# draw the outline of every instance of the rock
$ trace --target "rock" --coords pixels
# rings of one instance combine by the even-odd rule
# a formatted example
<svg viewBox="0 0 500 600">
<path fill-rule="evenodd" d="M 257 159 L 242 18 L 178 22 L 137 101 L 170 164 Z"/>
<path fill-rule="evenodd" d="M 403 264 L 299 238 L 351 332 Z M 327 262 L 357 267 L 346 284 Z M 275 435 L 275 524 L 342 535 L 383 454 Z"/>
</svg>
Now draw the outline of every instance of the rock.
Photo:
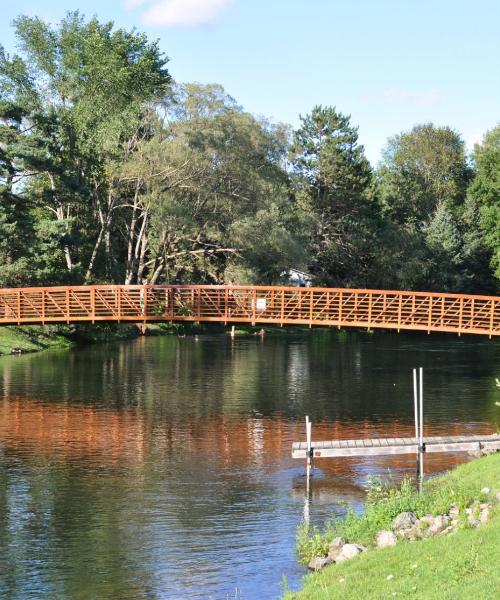
<svg viewBox="0 0 500 600">
<path fill-rule="evenodd" d="M 375 539 L 375 545 L 380 548 L 388 547 L 396 545 L 397 539 L 394 533 L 390 531 L 382 531 L 377 532 Z"/>
<path fill-rule="evenodd" d="M 468 514 L 467 520 L 470 526 L 473 527 L 479 527 L 481 524 L 479 520 L 475 518 L 471 513 L 469 516 Z"/>
<path fill-rule="evenodd" d="M 332 560 L 336 560 L 346 542 L 344 538 L 340 537 L 337 537 L 330 543 L 329 548 L 328 557 L 332 559 Z"/>
<path fill-rule="evenodd" d="M 435 517 L 431 515 L 423 515 L 425 516 L 421 517 L 419 521 L 423 524 L 427 525 L 429 527 L 434 524 Z"/>
<path fill-rule="evenodd" d="M 434 518 L 433 523 L 428 527 L 427 534 L 431 536 L 436 535 L 440 533 L 447 528 L 450 522 L 450 517 L 443 515 L 439 515 Z"/>
<path fill-rule="evenodd" d="M 346 543 L 345 539 L 341 537 L 335 537 L 329 545 L 329 549 L 331 550 L 335 548 L 339 548 L 343 547 Z"/>
<path fill-rule="evenodd" d="M 481 493 L 486 495 L 490 494 L 490 490 L 491 491 L 489 487 L 485 487 L 481 489 Z"/>
<path fill-rule="evenodd" d="M 338 563 L 355 557 L 366 550 L 366 548 L 358 544 L 354 544 L 348 543 L 343 546 L 340 552 L 335 560 Z"/>
<path fill-rule="evenodd" d="M 440 536 L 445 535 L 446 535 L 455 531 L 456 531 L 453 525 L 450 525 L 447 527 L 439 533 Z"/>
<path fill-rule="evenodd" d="M 458 507 L 454 504 L 453 503 L 450 507 L 448 514 L 453 517 L 459 515 L 459 511 Z"/>
<path fill-rule="evenodd" d="M 402 512 L 394 519 L 393 524 L 393 530 L 403 530 L 411 528 L 418 520 L 416 516 L 413 512 Z"/>
<path fill-rule="evenodd" d="M 329 564 L 333 564 L 335 561 L 328 557 L 318 556 L 315 557 L 309 562 L 308 567 L 311 571 L 319 571 Z"/>
<path fill-rule="evenodd" d="M 479 521 L 482 525 L 488 521 L 490 514 L 490 506 L 488 505 L 485 507 L 481 509 L 479 516 Z"/>
<path fill-rule="evenodd" d="M 425 533 L 428 528 L 423 528 L 424 524 L 418 521 L 410 528 L 405 530 L 401 530 L 398 532 L 400 536 L 406 539 L 410 542 L 413 542 L 423 538 L 425 535 Z"/>
<path fill-rule="evenodd" d="M 499 449 L 491 448 L 483 448 L 481 451 L 481 455 L 484 456 L 486 456 L 497 452 L 498 450 Z"/>
<path fill-rule="evenodd" d="M 470 456 L 475 458 L 479 458 L 483 455 L 482 454 L 481 450 L 470 450 L 466 453 Z"/>
</svg>

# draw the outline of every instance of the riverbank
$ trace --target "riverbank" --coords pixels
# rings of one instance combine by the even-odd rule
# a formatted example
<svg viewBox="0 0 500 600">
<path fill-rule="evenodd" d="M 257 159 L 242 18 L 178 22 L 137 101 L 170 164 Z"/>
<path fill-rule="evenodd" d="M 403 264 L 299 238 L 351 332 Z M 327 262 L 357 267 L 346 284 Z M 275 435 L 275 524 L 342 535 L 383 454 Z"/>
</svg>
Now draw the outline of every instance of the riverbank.
<svg viewBox="0 0 500 600">
<path fill-rule="evenodd" d="M 137 338 L 142 335 L 159 335 L 177 333 L 177 330 L 168 324 L 154 325 L 147 325 L 144 329 L 134 324 L 84 324 L 80 325 L 57 325 L 35 326 L 10 326 L 0 327 L 0 355 L 31 353 L 53 348 L 70 348 L 75 346 Z"/>
<path fill-rule="evenodd" d="M 222 334 L 229 333 L 230 328 L 224 324 L 214 323 L 199 324 L 195 323 L 150 323 L 144 326 L 135 324 L 118 323 L 104 324 L 100 323 L 94 324 L 87 323 L 75 325 L 15 326 L 6 326 L 0 327 L 0 355 L 31 353 L 53 348 L 70 348 L 75 346 L 123 340 L 134 339 L 141 336 Z M 310 328 L 299 326 L 281 328 L 277 326 L 255 327 L 244 325 L 239 325 L 235 330 L 235 336 L 262 335 L 278 335 L 301 334 L 310 332 Z"/>
<path fill-rule="evenodd" d="M 500 587 L 500 499 L 500 452 L 460 466 L 444 475 L 428 481 L 421 496 L 407 482 L 398 490 L 374 486 L 368 495 L 364 514 L 360 516 L 349 513 L 345 519 L 329 523 L 323 533 L 300 531 L 298 538 L 298 554 L 303 563 L 309 562 L 313 556 L 325 555 L 335 537 L 342 536 L 348 542 L 362 545 L 368 548 L 353 559 L 331 565 L 306 577 L 301 592 L 285 594 L 286 600 L 324 600 L 337 597 L 349 600 L 395 597 L 431 600 L 473 598 L 486 600 L 495 597 Z M 406 536 L 391 547 L 379 548 L 374 547 L 376 534 L 381 530 L 391 531 L 394 518 L 404 512 L 412 512 L 418 518 L 428 515 L 456 514 L 457 526 L 450 532 L 442 531 L 433 536 L 427 535 L 417 536 L 413 542 Z M 486 519 L 478 525 L 478 513 L 487 504 L 491 505 Z"/>
</svg>

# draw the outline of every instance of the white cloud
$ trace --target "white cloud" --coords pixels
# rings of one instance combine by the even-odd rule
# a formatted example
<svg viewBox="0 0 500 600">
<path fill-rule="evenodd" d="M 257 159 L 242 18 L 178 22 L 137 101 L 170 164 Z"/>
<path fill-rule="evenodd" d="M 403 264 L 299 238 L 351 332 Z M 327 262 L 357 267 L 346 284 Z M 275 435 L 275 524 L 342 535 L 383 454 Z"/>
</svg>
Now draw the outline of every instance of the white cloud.
<svg viewBox="0 0 500 600">
<path fill-rule="evenodd" d="M 414 91 L 397 88 L 389 88 L 382 93 L 382 97 L 386 102 L 396 104 L 403 104 L 421 107 L 428 107 L 433 106 L 439 103 L 443 96 L 441 91 L 437 89 L 433 89 L 420 91 Z"/>
<path fill-rule="evenodd" d="M 125 0 L 125 7 L 131 9 L 136 8 L 147 3 L 141 15 L 141 20 L 144 24 L 152 26 L 181 27 L 191 27 L 207 25 L 213 25 L 229 5 L 232 4 L 233 0 Z"/>
</svg>

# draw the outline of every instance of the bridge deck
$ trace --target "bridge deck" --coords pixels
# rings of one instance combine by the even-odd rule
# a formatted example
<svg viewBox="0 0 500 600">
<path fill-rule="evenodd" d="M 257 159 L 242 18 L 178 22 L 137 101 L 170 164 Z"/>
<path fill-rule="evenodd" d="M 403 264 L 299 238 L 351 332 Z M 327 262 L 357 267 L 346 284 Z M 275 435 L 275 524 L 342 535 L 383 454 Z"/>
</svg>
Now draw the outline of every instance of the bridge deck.
<svg viewBox="0 0 500 600">
<path fill-rule="evenodd" d="M 0 289 L 0 325 L 16 324 L 75 323 L 85 321 L 129 321 L 133 322 L 182 321 L 322 326 L 376 328 L 433 332 L 471 333 L 492 336 L 500 335 L 500 297 L 416 292 L 354 289 L 247 286 L 117 286 L 112 285 Z"/>
<path fill-rule="evenodd" d="M 311 446 L 314 458 L 349 457 L 356 456 L 406 454 L 416 454 L 418 450 L 418 440 L 414 438 L 378 438 L 376 439 L 342 440 L 324 441 L 312 441 Z M 500 450 L 500 434 L 491 435 L 457 436 L 446 436 L 424 437 L 425 452 L 455 452 L 483 450 L 483 449 Z M 307 442 L 294 442 L 292 446 L 292 457 L 306 459 L 307 455 Z"/>
</svg>

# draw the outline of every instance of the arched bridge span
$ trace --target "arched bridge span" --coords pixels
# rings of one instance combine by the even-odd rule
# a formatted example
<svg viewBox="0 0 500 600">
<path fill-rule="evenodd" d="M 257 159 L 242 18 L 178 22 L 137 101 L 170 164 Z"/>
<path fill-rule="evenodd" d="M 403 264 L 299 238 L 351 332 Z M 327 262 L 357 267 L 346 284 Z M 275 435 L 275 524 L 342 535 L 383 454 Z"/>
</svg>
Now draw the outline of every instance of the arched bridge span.
<svg viewBox="0 0 500 600">
<path fill-rule="evenodd" d="M 279 287 L 275 286 L 155 285 L 111 285 L 91 286 L 44 287 L 0 289 L 0 324 L 9 325 L 111 321 L 120 322 L 158 322 L 165 321 L 188 322 L 210 322 L 322 326 L 374 328 L 436 332 L 467 333 L 500 336 L 500 297 L 456 294 L 357 289 Z"/>
</svg>

